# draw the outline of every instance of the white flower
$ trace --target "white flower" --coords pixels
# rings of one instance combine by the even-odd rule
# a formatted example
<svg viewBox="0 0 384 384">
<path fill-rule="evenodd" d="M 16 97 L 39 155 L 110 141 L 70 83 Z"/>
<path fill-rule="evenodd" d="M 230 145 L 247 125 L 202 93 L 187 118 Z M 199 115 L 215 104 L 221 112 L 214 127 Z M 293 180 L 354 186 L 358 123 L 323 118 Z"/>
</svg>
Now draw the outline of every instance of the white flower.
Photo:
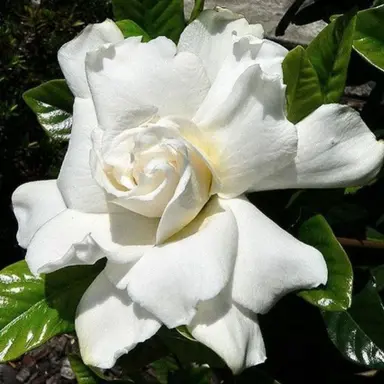
<svg viewBox="0 0 384 384">
<path fill-rule="evenodd" d="M 348 107 L 334 104 L 324 105 L 295 126 L 287 120 L 284 109 L 285 97 L 281 64 L 287 51 L 278 44 L 263 39 L 260 25 L 249 25 L 245 19 L 226 10 L 207 10 L 184 31 L 177 47 L 168 39 L 161 37 L 144 44 L 136 37 L 125 39 L 112 20 L 90 26 L 59 50 L 59 62 L 75 98 L 72 135 L 58 180 L 42 181 L 21 185 L 13 195 L 14 208 L 19 224 L 18 241 L 27 251 L 26 260 L 33 273 L 51 272 L 68 265 L 90 264 L 106 256 L 107 266 L 87 290 L 79 305 L 76 324 L 82 355 L 86 363 L 103 368 L 111 367 L 119 356 L 156 333 L 162 323 L 171 328 L 185 323 L 195 338 L 216 351 L 235 372 L 265 361 L 265 352 L 256 314 L 265 313 L 286 293 L 327 283 L 327 270 L 323 257 L 317 250 L 298 241 L 267 218 L 243 196 L 243 192 L 288 188 L 339 187 L 364 183 L 376 175 L 382 165 L 384 149 L 357 114 Z"/>
</svg>

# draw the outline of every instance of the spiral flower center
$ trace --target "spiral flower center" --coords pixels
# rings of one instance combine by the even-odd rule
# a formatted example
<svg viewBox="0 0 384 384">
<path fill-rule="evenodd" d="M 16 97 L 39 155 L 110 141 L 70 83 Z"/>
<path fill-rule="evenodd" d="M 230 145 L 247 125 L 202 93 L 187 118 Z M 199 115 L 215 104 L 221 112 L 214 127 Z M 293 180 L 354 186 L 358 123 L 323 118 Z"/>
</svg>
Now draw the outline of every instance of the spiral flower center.
<svg viewBox="0 0 384 384">
<path fill-rule="evenodd" d="M 152 124 L 125 131 L 116 136 L 107 144 L 97 150 L 97 159 L 94 169 L 94 177 L 110 196 L 112 202 L 140 214 L 150 217 L 161 217 L 165 209 L 174 196 L 184 174 L 189 178 L 192 173 L 191 168 L 201 169 L 204 165 L 192 145 L 179 135 L 177 130 Z"/>
</svg>

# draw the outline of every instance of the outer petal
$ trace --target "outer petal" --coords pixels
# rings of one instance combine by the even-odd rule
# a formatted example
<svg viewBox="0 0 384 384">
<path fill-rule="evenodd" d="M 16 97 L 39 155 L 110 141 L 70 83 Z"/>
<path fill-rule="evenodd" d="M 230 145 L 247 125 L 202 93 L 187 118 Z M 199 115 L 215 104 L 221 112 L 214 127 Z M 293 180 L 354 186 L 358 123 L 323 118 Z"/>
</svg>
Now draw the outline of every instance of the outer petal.
<svg viewBox="0 0 384 384">
<path fill-rule="evenodd" d="M 31 240 L 37 231 L 48 221 L 67 208 L 57 185 L 56 180 L 47 180 L 27 183 L 18 187 L 12 196 L 12 201 L 14 212 L 18 222 L 18 231 L 16 236 L 19 244 L 22 248 L 27 248 Z"/>
<path fill-rule="evenodd" d="M 69 208 L 76 209 L 85 212 L 107 212 L 108 210 L 105 193 L 93 178 L 91 174 L 90 164 L 90 151 L 92 146 L 91 137 L 91 133 L 97 126 L 97 121 L 93 104 L 92 99 L 86 99 L 76 98 L 74 106 L 72 131 L 68 149 L 58 178 L 58 185 L 66 204 Z"/>
<path fill-rule="evenodd" d="M 127 276 L 128 286 L 128 292 L 132 299 L 152 313 L 170 328 L 183 324 L 188 324 L 195 314 L 197 305 L 200 300 L 207 300 L 217 295 L 227 284 L 231 277 L 237 249 L 237 230 L 235 220 L 231 212 L 223 210 L 218 204 L 217 199 L 212 199 L 194 221 L 164 244 L 151 248 L 130 271 Z"/>
<path fill-rule="evenodd" d="M 36 274 L 50 272 L 61 268 L 65 266 L 83 264 L 92 264 L 101 258 L 106 256 L 116 262 L 123 263 L 138 259 L 146 249 L 151 247 L 154 243 L 158 220 L 148 219 L 142 216 L 129 212 L 122 214 L 88 214 L 68 209 L 44 225 L 33 238 L 27 250 L 26 260 L 32 272 Z"/>
<path fill-rule="evenodd" d="M 147 43 L 141 43 L 139 38 L 127 38 L 124 42 L 104 48 L 88 54 L 86 62 L 87 77 L 94 100 L 99 121 L 101 127 L 107 131 L 107 137 L 111 130 L 117 134 L 126 129 L 136 127 L 152 118 L 157 113 L 159 117 L 176 114 L 188 118 L 192 117 L 206 95 L 210 84 L 200 60 L 194 55 L 187 52 L 176 55 L 176 48 L 173 42 L 163 37 L 158 38 Z"/>
<path fill-rule="evenodd" d="M 196 339 L 209 347 L 219 355 L 226 363 L 231 368 L 234 373 L 238 373 L 248 367 L 263 363 L 266 359 L 264 343 L 257 320 L 257 316 L 249 311 L 241 308 L 232 302 L 230 295 L 230 287 L 227 287 L 224 291 L 214 298 L 210 300 L 200 303 L 196 314 L 188 328 Z"/>
<path fill-rule="evenodd" d="M 285 98 L 284 93 L 285 88 L 278 77 L 272 77 L 264 73 L 257 64 L 247 68 L 237 79 L 231 90 L 225 89 L 221 92 L 210 92 L 194 119 L 197 125 L 205 132 L 206 140 L 210 142 L 210 149 L 206 156 L 212 163 L 219 181 L 219 185 L 214 185 L 212 193 L 235 196 L 249 190 L 257 189 L 260 181 L 290 164 L 295 158 L 297 147 L 297 135 L 295 126 L 286 119 L 284 111 Z"/>
<path fill-rule="evenodd" d="M 227 207 L 231 209 L 236 218 L 239 234 L 238 255 L 236 263 L 233 281 L 233 299 L 242 306 L 251 310 L 256 313 L 266 313 L 283 295 L 296 290 L 313 288 L 326 283 L 327 279 L 327 269 L 325 261 L 321 253 L 314 248 L 300 242 L 275 224 L 244 198 L 238 198 L 221 202 Z"/>
<path fill-rule="evenodd" d="M 263 35 L 263 28 L 259 25 L 249 25 L 247 21 L 241 15 L 233 13 L 229 10 L 217 7 L 213 10 L 206 10 L 182 32 L 178 45 L 178 52 L 190 52 L 200 57 L 208 74 L 210 81 L 214 81 L 224 61 L 228 55 L 232 54 L 234 39 L 248 35 L 261 39 Z"/>
<path fill-rule="evenodd" d="M 124 39 L 121 32 L 114 22 L 110 20 L 107 20 L 102 23 L 89 25 L 75 38 L 61 47 L 58 53 L 58 57 L 59 63 L 70 88 L 75 96 L 85 98 L 90 97 L 89 89 L 87 84 L 85 72 L 85 57 L 87 52 L 94 50 L 107 43 L 116 43 Z"/>
<path fill-rule="evenodd" d="M 281 79 L 283 79 L 282 63 L 285 57 L 288 53 L 288 50 L 279 44 L 269 40 L 264 39 L 255 59 L 255 62 L 261 66 L 262 70 L 268 74 L 277 76 Z"/>
<path fill-rule="evenodd" d="M 298 138 L 298 154 L 294 162 L 284 169 L 260 182 L 259 190 L 289 188 L 322 188 L 354 186 L 364 184 L 376 176 L 382 166 L 384 157 L 384 141 L 377 141 L 374 135 L 365 124 L 357 112 L 346 106 L 335 104 L 328 104 L 320 107 L 307 117 L 297 124 Z"/>
<path fill-rule="evenodd" d="M 133 349 L 139 343 L 144 341 L 154 335 L 161 326 L 160 322 L 137 304 L 132 302 L 126 291 L 116 289 L 105 276 L 102 272 L 86 291 L 79 304 L 75 323 L 76 331 L 79 341 L 82 358 L 86 364 L 102 368 L 111 368 L 119 357 Z"/>
</svg>

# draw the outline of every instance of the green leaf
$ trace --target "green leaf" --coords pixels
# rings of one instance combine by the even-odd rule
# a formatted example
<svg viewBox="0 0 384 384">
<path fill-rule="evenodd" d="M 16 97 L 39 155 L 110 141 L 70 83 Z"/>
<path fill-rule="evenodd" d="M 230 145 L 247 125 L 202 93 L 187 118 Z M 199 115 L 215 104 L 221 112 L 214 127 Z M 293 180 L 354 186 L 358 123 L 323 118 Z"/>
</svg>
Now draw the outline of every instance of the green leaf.
<svg viewBox="0 0 384 384">
<path fill-rule="evenodd" d="M 168 384 L 168 378 L 170 373 L 175 371 L 179 369 L 179 368 L 173 357 L 169 356 L 168 356 L 151 363 L 150 366 L 154 371 L 154 375 L 160 384 Z"/>
<path fill-rule="evenodd" d="M 100 381 L 98 377 L 93 373 L 91 369 L 87 367 L 79 356 L 74 355 L 70 355 L 68 356 L 73 372 L 75 373 L 76 379 L 78 384 L 95 384 L 100 383 Z"/>
<path fill-rule="evenodd" d="M 6 268 L 0 272 L 0 362 L 8 361 L 16 358 L 28 351 L 44 343 L 55 335 L 74 331 L 74 319 L 77 306 L 84 292 L 96 276 L 103 269 L 103 264 L 100 262 L 93 266 L 69 267 L 47 275 L 35 276 L 31 274 L 25 261 L 21 261 Z"/>
<path fill-rule="evenodd" d="M 183 325 L 176 328 L 177 332 L 178 332 L 185 338 L 191 341 L 196 342 L 196 340 L 192 335 L 188 329 L 187 326 Z"/>
<path fill-rule="evenodd" d="M 152 39 L 158 36 L 165 36 L 177 42 L 181 33 L 185 27 L 184 10 L 183 0 L 112 0 L 113 10 L 116 20 L 130 19 L 136 23 L 147 32 Z"/>
<path fill-rule="evenodd" d="M 345 192 L 344 190 L 345 195 L 354 195 L 358 192 L 363 188 L 365 187 L 363 186 L 356 186 L 354 187 L 349 187 L 345 188 Z"/>
<path fill-rule="evenodd" d="M 116 24 L 123 34 L 125 39 L 126 38 L 134 36 L 141 36 L 143 37 L 142 41 L 147 43 L 150 39 L 149 35 L 139 26 L 134 22 L 131 20 L 121 20 L 116 22 Z"/>
<path fill-rule="evenodd" d="M 293 123 L 297 123 L 316 109 L 323 104 L 323 99 L 322 90 L 315 70 L 308 57 L 306 50 L 302 47 L 298 46 L 287 54 L 282 64 L 284 77 L 284 82 L 287 86 L 286 92 L 287 106 L 287 118 Z"/>
<path fill-rule="evenodd" d="M 352 47 L 354 33 L 356 21 L 356 15 L 349 13 L 338 18 L 325 27 L 309 45 L 307 49 L 308 56 L 318 76 L 323 95 L 324 103 L 335 103 L 339 102 L 344 90 Z"/>
<path fill-rule="evenodd" d="M 369 240 L 379 242 L 384 242 L 384 235 L 380 232 L 373 228 L 368 226 L 366 229 L 366 239 Z"/>
<path fill-rule="evenodd" d="M 69 139 L 72 125 L 72 113 L 74 98 L 65 81 L 66 80 L 53 80 L 31 89 L 23 93 L 23 98 L 26 103 L 36 115 L 39 122 L 49 135 L 56 139 L 60 139 L 65 140 Z"/>
<path fill-rule="evenodd" d="M 195 0 L 195 2 L 193 10 L 192 10 L 189 22 L 191 22 L 197 18 L 202 11 L 203 11 L 204 7 L 205 0 Z"/>
<path fill-rule="evenodd" d="M 352 306 L 348 311 L 340 312 L 324 312 L 323 317 L 326 324 L 329 337 L 342 354 L 348 359 L 354 362 L 373 369 L 384 369 L 384 308 L 376 289 L 376 284 L 374 280 L 371 280 L 362 291 L 353 298 Z"/>
<path fill-rule="evenodd" d="M 384 290 L 384 264 L 381 265 L 376 267 L 371 270 L 371 272 L 374 277 L 375 278 L 377 291 L 380 292 L 383 290 Z"/>
<path fill-rule="evenodd" d="M 350 307 L 353 281 L 353 270 L 347 255 L 337 240 L 324 217 L 320 215 L 316 215 L 303 223 L 300 227 L 299 232 L 299 239 L 305 243 L 314 247 L 320 251 L 324 257 L 328 268 L 328 281 L 325 287 L 308 290 L 299 292 L 298 295 L 312 304 L 317 306 L 326 311 L 340 311 L 345 310 Z"/>
<path fill-rule="evenodd" d="M 356 28 L 354 36 L 353 47 L 360 55 L 377 68 L 384 71 L 384 27 L 383 29 L 384 21 L 384 5 L 380 5 L 380 6 L 362 11 L 359 12 L 357 17 Z"/>
</svg>

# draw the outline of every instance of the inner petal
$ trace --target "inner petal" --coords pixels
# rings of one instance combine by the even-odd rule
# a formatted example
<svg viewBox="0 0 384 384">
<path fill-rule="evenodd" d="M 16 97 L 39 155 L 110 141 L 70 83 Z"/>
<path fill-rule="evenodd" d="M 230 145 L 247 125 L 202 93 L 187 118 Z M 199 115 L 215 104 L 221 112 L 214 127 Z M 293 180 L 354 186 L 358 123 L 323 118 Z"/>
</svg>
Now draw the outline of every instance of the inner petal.
<svg viewBox="0 0 384 384">
<path fill-rule="evenodd" d="M 94 145 L 91 160 L 94 177 L 107 191 L 111 202 L 139 214 L 149 217 L 162 217 L 167 210 L 167 218 L 166 222 L 168 226 L 175 227 L 170 220 L 170 215 L 173 216 L 170 206 L 174 208 L 177 205 L 189 214 L 183 214 L 183 226 L 190 222 L 208 200 L 211 181 L 210 171 L 194 142 L 190 142 L 182 133 L 177 124 L 160 124 L 159 120 L 156 124 L 146 123 L 139 127 L 124 131 L 113 139 L 107 147 Z M 191 199 L 191 194 L 198 194 L 198 199 Z M 185 199 L 182 199 L 182 194 L 186 194 Z M 169 235 L 174 232 L 173 228 Z"/>
</svg>

